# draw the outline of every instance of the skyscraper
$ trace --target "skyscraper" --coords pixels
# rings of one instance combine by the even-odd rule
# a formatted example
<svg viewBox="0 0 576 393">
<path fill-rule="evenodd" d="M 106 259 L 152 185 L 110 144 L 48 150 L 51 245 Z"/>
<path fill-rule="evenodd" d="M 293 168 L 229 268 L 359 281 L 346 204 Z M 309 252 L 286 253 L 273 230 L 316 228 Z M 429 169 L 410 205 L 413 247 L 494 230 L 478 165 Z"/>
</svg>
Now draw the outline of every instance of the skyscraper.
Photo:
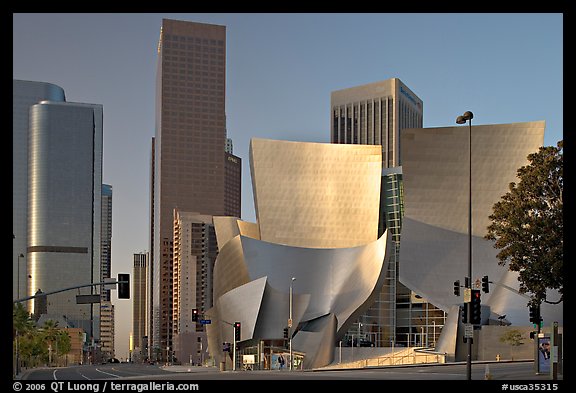
<svg viewBox="0 0 576 393">
<path fill-rule="evenodd" d="M 146 305 L 147 301 L 147 288 L 148 274 L 147 270 L 148 262 L 148 253 L 135 253 L 133 256 L 133 294 L 132 298 L 133 304 L 133 331 L 133 343 L 135 351 L 143 351 L 147 350 L 143 346 L 144 342 L 143 338 L 147 335 L 146 330 L 146 323 L 147 309 Z"/>
<path fill-rule="evenodd" d="M 111 185 L 103 184 L 102 187 L 102 206 L 101 239 L 101 272 L 100 281 L 104 281 L 105 278 L 111 278 L 111 250 L 112 228 L 112 200 L 113 190 Z M 110 290 L 103 290 L 102 295 L 102 301 L 110 301 Z"/>
<path fill-rule="evenodd" d="M 155 134 L 153 204 L 154 213 L 153 222 L 153 333 L 152 338 L 153 356 L 164 358 L 173 346 L 172 282 L 173 208 L 210 215 L 225 215 L 225 172 L 226 118 L 225 113 L 226 27 L 222 26 L 167 19 L 163 19 L 158 48 L 156 91 L 156 130 Z"/>
<path fill-rule="evenodd" d="M 382 145 L 382 168 L 396 167 L 401 165 L 400 146 L 400 133 L 403 128 L 416 127 L 422 127 L 423 121 L 423 103 L 399 78 L 393 78 L 382 81 L 331 92 L 331 143 Z"/>
<path fill-rule="evenodd" d="M 100 269 L 101 273 L 99 282 L 102 282 L 111 277 L 111 251 L 112 229 L 112 202 L 113 190 L 111 185 L 103 184 L 101 202 L 102 207 L 101 222 L 101 256 Z M 101 287 L 100 320 L 99 332 L 100 340 L 100 346 L 104 359 L 114 358 L 114 307 L 111 303 L 111 297 L 110 290 L 106 290 Z"/>
<path fill-rule="evenodd" d="M 13 80 L 13 173 L 13 196 L 12 200 L 13 206 L 13 250 L 12 255 L 13 267 L 13 299 L 28 296 L 27 287 L 27 236 L 28 192 L 28 144 L 30 109 L 31 106 L 45 100 L 57 102 L 65 102 L 65 91 L 60 87 L 50 83 L 20 80 Z M 24 256 L 19 258 L 20 253 Z"/>
<path fill-rule="evenodd" d="M 115 306 L 109 301 L 101 301 L 100 308 L 101 315 L 100 330 L 100 347 L 103 360 L 107 360 L 115 357 Z"/>
<path fill-rule="evenodd" d="M 173 275 L 173 328 L 174 354 L 176 358 L 195 363 L 203 362 L 203 355 L 200 351 L 207 348 L 206 334 L 204 325 L 194 322 L 192 318 L 192 310 L 196 309 L 200 317 L 213 306 L 213 271 L 218 250 L 212 217 L 191 212 L 185 212 L 175 209 L 174 214 L 174 252 Z"/>
<path fill-rule="evenodd" d="M 101 275 L 101 225 L 103 110 L 101 105 L 65 102 L 43 101 L 30 108 L 30 118 L 28 176 L 28 225 L 27 256 L 29 280 L 27 293 L 31 295 L 40 289 L 47 292 L 68 288 L 72 286 L 99 282 Z M 47 299 L 47 313 L 66 317 L 74 326 L 83 328 L 90 338 L 98 338 L 100 307 L 93 304 L 76 304 L 76 294 L 98 294 L 99 288 L 89 287 L 55 294 Z"/>
<path fill-rule="evenodd" d="M 228 216 L 241 217 L 241 184 L 242 162 L 241 158 L 234 155 L 230 152 L 225 152 L 225 215 Z"/>
</svg>

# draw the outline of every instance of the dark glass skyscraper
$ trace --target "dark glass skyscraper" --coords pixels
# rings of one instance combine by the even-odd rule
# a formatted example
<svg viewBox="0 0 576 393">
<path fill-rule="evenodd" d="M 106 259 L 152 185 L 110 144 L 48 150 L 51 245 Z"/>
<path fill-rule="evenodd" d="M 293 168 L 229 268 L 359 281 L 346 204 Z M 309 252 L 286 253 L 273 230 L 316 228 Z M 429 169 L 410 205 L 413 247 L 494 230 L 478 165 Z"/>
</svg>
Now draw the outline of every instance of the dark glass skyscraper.
<svg viewBox="0 0 576 393">
<path fill-rule="evenodd" d="M 174 209 L 209 215 L 225 215 L 225 172 L 226 118 L 225 114 L 226 26 L 163 19 L 158 48 L 156 91 L 156 124 L 154 160 L 153 211 L 153 307 L 152 356 L 164 359 L 172 349 L 173 316 L 172 311 L 172 291 L 173 215 Z"/>
</svg>

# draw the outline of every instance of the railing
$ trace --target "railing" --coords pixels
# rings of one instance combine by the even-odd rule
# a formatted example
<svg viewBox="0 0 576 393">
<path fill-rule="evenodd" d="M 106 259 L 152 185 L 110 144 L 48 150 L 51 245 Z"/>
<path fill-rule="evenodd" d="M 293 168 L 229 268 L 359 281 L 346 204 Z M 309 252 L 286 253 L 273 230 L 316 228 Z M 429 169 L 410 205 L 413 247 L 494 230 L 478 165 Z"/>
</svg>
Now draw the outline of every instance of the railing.
<svg viewBox="0 0 576 393">
<path fill-rule="evenodd" d="M 422 348 L 408 348 L 403 350 L 374 358 L 366 359 L 344 363 L 334 366 L 337 368 L 358 368 L 375 367 L 401 365 L 412 364 L 437 363 L 445 363 L 444 355 L 439 353 L 428 353 L 417 350 Z"/>
</svg>

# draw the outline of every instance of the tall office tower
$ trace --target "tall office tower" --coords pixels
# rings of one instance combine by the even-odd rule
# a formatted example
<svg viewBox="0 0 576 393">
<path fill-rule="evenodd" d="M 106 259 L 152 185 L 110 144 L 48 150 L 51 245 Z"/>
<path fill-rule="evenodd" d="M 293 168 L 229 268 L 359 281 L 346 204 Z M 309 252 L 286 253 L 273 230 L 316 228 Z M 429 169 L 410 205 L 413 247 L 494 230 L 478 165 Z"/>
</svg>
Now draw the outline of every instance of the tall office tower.
<svg viewBox="0 0 576 393">
<path fill-rule="evenodd" d="M 159 334 L 159 330 L 154 330 L 153 328 L 155 323 L 154 320 L 155 316 L 154 309 L 158 310 L 154 306 L 154 286 L 158 284 L 154 280 L 154 266 L 153 259 L 155 254 L 154 241 L 155 228 L 154 221 L 154 206 L 155 166 L 155 137 L 152 137 L 151 143 L 150 166 L 150 179 L 149 218 L 150 222 L 149 245 L 150 252 L 149 253 L 148 267 L 147 284 L 147 319 L 146 323 L 147 341 L 147 347 L 148 351 L 146 355 L 149 359 L 152 359 L 152 348 L 154 348 L 154 341 L 159 342 L 159 336 L 154 336 L 155 332 Z M 159 325 L 159 318 L 155 324 Z"/>
<path fill-rule="evenodd" d="M 32 106 L 30 112 L 28 182 L 28 235 L 27 258 L 29 275 L 28 294 L 32 296 L 39 288 L 45 293 L 75 286 L 99 282 L 101 273 L 101 225 L 103 114 L 102 105 L 64 102 L 43 101 Z M 76 295 L 99 293 L 99 288 L 88 287 L 50 295 L 47 300 L 47 313 L 65 317 L 71 324 L 84 329 L 90 339 L 99 340 L 100 312 L 99 304 L 76 304 Z"/>
<path fill-rule="evenodd" d="M 147 288 L 148 274 L 147 270 L 148 262 L 148 253 L 135 253 L 133 256 L 133 293 L 132 297 L 133 301 L 133 340 L 134 350 L 139 354 L 147 352 L 147 349 L 143 347 L 144 339 L 147 335 L 146 333 L 147 309 Z"/>
<path fill-rule="evenodd" d="M 225 163 L 225 216 L 241 217 L 241 183 L 242 163 L 241 158 L 234 155 L 233 152 L 233 142 L 231 138 L 226 138 L 225 155 L 226 158 Z"/>
<path fill-rule="evenodd" d="M 382 157 L 383 168 L 397 167 L 401 165 L 400 148 L 400 133 L 403 128 L 422 127 L 423 103 L 410 89 L 397 78 L 391 79 L 336 91 L 331 93 L 331 143 L 382 145 Z"/>
<path fill-rule="evenodd" d="M 100 333 L 100 347 L 103 360 L 107 360 L 115 357 L 115 312 L 114 305 L 109 301 L 102 301 L 100 305 L 101 314 Z"/>
<path fill-rule="evenodd" d="M 373 306 L 359 320 L 350 333 L 363 336 L 378 346 L 388 346 L 397 341 L 407 346 L 415 338 L 421 337 L 417 328 L 437 322 L 430 317 L 437 316 L 437 310 L 404 286 L 398 281 L 401 219 L 403 212 L 400 137 L 401 129 L 423 127 L 423 102 L 398 77 L 386 80 L 331 92 L 331 143 L 382 145 L 382 184 L 379 224 L 379 235 L 387 228 L 391 228 L 395 248 L 394 257 L 391 261 L 383 287 Z M 438 321 L 438 326 L 443 325 L 444 315 Z M 396 337 L 399 332 L 403 338 Z M 421 314 L 420 309 L 426 310 Z"/>
<path fill-rule="evenodd" d="M 13 175 L 12 179 L 13 185 L 13 218 L 12 222 L 13 228 L 13 299 L 22 298 L 28 296 L 27 285 L 27 242 L 28 186 L 28 151 L 29 119 L 31 106 L 45 100 L 65 102 L 65 91 L 60 87 L 49 83 L 19 80 L 13 80 L 13 167 Z"/>
<path fill-rule="evenodd" d="M 158 48 L 156 91 L 156 122 L 154 170 L 154 254 L 153 258 L 154 272 L 154 356 L 165 359 L 172 345 L 173 316 L 172 311 L 172 279 L 173 208 L 209 215 L 225 215 L 225 161 L 224 148 L 226 140 L 225 92 L 226 26 L 221 26 L 174 20 L 163 19 Z"/>
<path fill-rule="evenodd" d="M 241 158 L 225 151 L 226 162 L 225 160 L 225 216 L 241 217 L 241 185 L 242 163 Z"/>
<path fill-rule="evenodd" d="M 206 333 L 204 325 L 192 321 L 192 310 L 196 309 L 201 319 L 205 311 L 213 307 L 213 270 L 218 251 L 212 216 L 182 211 L 174 209 L 174 252 L 173 275 L 173 327 L 174 355 L 179 359 L 196 363 L 202 362 L 203 358 L 202 348 L 207 349 Z"/>
<path fill-rule="evenodd" d="M 102 208 L 101 251 L 101 272 L 100 281 L 104 281 L 104 279 L 111 277 L 111 250 L 112 228 L 112 196 L 113 190 L 111 185 L 103 184 L 102 187 Z M 110 290 L 102 290 L 102 301 L 110 301 Z"/>
<path fill-rule="evenodd" d="M 102 208 L 101 217 L 101 252 L 100 273 L 99 282 L 111 277 L 111 250 L 112 228 L 112 186 L 107 184 L 103 184 L 102 189 L 101 204 Z M 101 287 L 100 319 L 99 334 L 95 335 L 100 337 L 100 346 L 103 357 L 107 359 L 113 357 L 114 351 L 114 345 L 113 328 L 111 335 L 110 330 L 114 323 L 113 307 L 110 301 L 111 297 L 110 290 L 106 290 Z"/>
</svg>

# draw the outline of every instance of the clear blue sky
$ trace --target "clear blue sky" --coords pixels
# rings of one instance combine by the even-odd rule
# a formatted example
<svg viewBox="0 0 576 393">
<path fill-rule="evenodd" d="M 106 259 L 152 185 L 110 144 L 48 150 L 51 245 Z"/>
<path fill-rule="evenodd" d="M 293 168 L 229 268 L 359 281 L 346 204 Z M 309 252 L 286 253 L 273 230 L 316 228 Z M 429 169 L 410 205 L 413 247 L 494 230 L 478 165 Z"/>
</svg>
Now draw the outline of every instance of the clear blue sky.
<svg viewBox="0 0 576 393">
<path fill-rule="evenodd" d="M 563 14 L 549 13 L 347 14 L 249 14 L 156 14 L 152 13 L 84 14 L 13 14 L 13 78 L 53 83 L 65 89 L 67 101 L 102 104 L 104 109 L 104 182 L 113 186 L 112 274 L 132 271 L 133 253 L 148 251 L 150 145 L 155 125 L 154 113 L 156 52 L 162 18 L 217 24 L 227 26 L 226 112 L 228 136 L 234 140 L 234 154 L 243 159 L 242 219 L 255 222 L 248 157 L 249 139 L 253 137 L 300 141 L 329 142 L 330 95 L 332 91 L 397 77 L 424 101 L 424 127 L 455 126 L 455 118 L 468 109 L 474 113 L 474 124 L 494 124 L 546 120 L 545 145 L 555 145 L 563 136 Z M 116 300 L 116 348 L 118 357 L 126 357 L 131 326 L 131 301 Z"/>
</svg>

